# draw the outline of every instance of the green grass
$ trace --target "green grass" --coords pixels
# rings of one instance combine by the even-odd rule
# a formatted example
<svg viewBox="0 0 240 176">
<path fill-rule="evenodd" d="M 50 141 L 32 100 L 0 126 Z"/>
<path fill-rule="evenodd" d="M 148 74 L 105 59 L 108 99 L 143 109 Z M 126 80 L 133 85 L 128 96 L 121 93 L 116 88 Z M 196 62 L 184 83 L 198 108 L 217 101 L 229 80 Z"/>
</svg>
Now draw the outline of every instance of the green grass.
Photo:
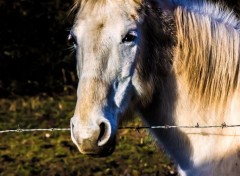
<svg viewBox="0 0 240 176">
<path fill-rule="evenodd" d="M 0 175 L 20 175 L 42 175 L 46 176 L 51 175 L 57 176 L 68 175 L 95 175 L 93 176 L 112 175 L 161 175 L 165 176 L 170 175 L 177 175 L 172 162 L 154 143 L 147 131 L 143 130 L 139 132 L 132 130 L 119 130 L 118 135 L 118 141 L 115 152 L 110 157 L 102 158 L 94 158 L 81 155 L 70 139 L 70 135 L 69 131 L 63 132 L 44 132 L 8 133 L 0 134 Z M 52 127 L 62 128 L 69 127 L 69 121 L 75 106 L 75 97 L 71 96 L 53 97 L 38 96 L 36 97 L 21 97 L 14 99 L 0 99 L 0 130 L 14 129 L 19 128 L 54 128 Z M 141 125 L 140 120 L 136 120 L 125 125 Z"/>
</svg>

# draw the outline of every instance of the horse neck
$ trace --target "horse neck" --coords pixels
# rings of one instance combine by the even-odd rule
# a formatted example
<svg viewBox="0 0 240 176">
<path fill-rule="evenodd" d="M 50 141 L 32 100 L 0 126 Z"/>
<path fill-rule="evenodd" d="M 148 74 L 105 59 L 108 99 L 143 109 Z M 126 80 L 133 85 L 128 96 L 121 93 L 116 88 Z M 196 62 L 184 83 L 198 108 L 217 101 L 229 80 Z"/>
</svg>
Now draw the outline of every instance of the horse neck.
<svg viewBox="0 0 240 176">
<path fill-rule="evenodd" d="M 148 100 L 145 106 L 141 107 L 140 112 L 142 113 L 144 121 L 153 126 L 160 125 L 188 125 L 192 126 L 197 124 L 204 125 L 219 125 L 224 122 L 228 124 L 239 124 L 240 120 L 237 116 L 240 114 L 239 71 L 239 55 L 238 50 L 240 37 L 238 31 L 230 26 L 218 23 L 213 23 L 217 29 L 219 26 L 221 30 L 211 28 L 211 21 L 206 21 L 207 16 L 200 16 L 197 19 L 197 14 L 185 14 L 182 8 L 177 10 L 174 15 L 178 19 L 172 20 L 167 19 L 171 22 L 171 35 L 165 35 L 161 38 L 155 29 L 148 33 L 142 33 L 148 36 L 156 36 L 160 38 L 151 38 L 151 42 L 145 41 L 145 48 L 140 55 L 143 57 L 138 64 L 139 75 L 142 82 L 142 88 L 146 87 Z M 204 160 L 209 154 L 204 145 L 204 140 L 199 140 L 198 135 L 195 138 L 187 134 L 196 133 L 196 129 L 190 130 L 174 129 L 170 130 L 152 129 L 153 134 L 180 165 L 183 169 L 192 167 L 193 162 L 200 160 Z M 217 134 L 227 133 L 232 134 L 240 134 L 240 130 L 226 129 L 204 129 L 203 132 Z M 219 137 L 212 135 L 207 136 L 213 140 Z M 196 159 L 195 152 L 201 151 L 202 152 Z M 163 39 L 169 39 L 170 43 L 165 43 Z M 194 17 L 194 21 L 190 23 L 190 17 Z M 156 26 L 162 30 L 165 26 Z M 219 147 L 218 150 L 227 151 Z M 203 129 L 197 129 L 197 133 Z M 151 27 L 149 24 L 145 27 Z M 213 141 L 211 144 L 216 145 Z M 175 39 L 177 43 L 175 46 Z M 213 148 L 217 146 L 210 146 Z"/>
</svg>

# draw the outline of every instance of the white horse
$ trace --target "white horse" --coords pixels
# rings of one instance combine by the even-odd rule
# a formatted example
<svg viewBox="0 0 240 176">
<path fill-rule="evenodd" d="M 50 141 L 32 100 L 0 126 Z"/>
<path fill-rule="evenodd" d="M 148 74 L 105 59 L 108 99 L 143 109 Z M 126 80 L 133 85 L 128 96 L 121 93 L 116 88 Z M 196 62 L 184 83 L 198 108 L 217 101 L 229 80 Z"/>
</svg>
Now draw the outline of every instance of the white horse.
<svg viewBox="0 0 240 176">
<path fill-rule="evenodd" d="M 71 32 L 71 37 L 75 42 L 77 57 L 77 66 L 79 81 L 77 93 L 78 97 L 74 116 L 71 120 L 71 136 L 81 153 L 90 155 L 103 156 L 109 155 L 114 151 L 116 133 L 120 119 L 129 117 L 137 111 L 148 126 L 164 125 L 218 125 L 224 122 L 228 124 L 240 124 L 240 91 L 239 84 L 240 62 L 239 58 L 240 36 L 239 22 L 232 12 L 222 5 L 209 3 L 201 0 L 196 1 L 184 0 L 75 0 L 75 7 L 77 11 L 75 23 Z M 159 142 L 173 158 L 178 165 L 180 175 L 197 176 L 240 176 L 240 128 L 178 129 L 152 129 L 151 131 Z"/>
</svg>

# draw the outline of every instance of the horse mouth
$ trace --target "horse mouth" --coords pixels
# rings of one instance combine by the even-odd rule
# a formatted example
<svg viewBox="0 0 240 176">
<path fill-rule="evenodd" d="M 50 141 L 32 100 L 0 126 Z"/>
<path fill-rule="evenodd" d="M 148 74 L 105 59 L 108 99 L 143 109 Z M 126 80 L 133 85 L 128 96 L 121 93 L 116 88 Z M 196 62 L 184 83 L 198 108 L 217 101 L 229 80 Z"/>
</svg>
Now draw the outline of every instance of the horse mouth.
<svg viewBox="0 0 240 176">
<path fill-rule="evenodd" d="M 97 146 L 97 145 L 89 147 L 88 147 L 85 142 L 85 144 L 79 147 L 78 148 L 80 152 L 81 153 L 88 156 L 98 158 L 111 156 L 110 155 L 115 151 L 116 141 L 114 136 L 112 139 L 108 141 L 108 143 L 103 146 Z"/>
<path fill-rule="evenodd" d="M 112 145 L 106 148 L 100 149 L 98 153 L 93 153 L 87 154 L 88 156 L 93 157 L 100 158 L 104 157 L 108 157 L 108 156 L 112 155 L 113 151 L 114 153 L 115 148 L 115 144 Z"/>
</svg>

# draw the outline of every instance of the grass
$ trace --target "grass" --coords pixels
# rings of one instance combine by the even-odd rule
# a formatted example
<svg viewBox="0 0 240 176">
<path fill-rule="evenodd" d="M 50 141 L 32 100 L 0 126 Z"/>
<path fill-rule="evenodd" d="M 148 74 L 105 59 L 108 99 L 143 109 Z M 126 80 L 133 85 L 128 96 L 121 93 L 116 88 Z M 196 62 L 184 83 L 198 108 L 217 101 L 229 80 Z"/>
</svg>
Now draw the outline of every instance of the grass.
<svg viewBox="0 0 240 176">
<path fill-rule="evenodd" d="M 118 143 L 115 151 L 112 156 L 104 158 L 94 158 L 82 155 L 78 151 L 71 141 L 69 132 L 49 132 L 15 133 L 10 133 L 0 134 L 0 175 L 20 175 L 40 175 L 49 176 L 79 175 L 94 176 L 111 175 L 126 176 L 131 175 L 135 176 L 142 175 L 162 175 L 164 176 L 177 175 L 175 168 L 172 162 L 154 143 L 147 131 L 143 130 L 139 132 L 132 130 L 119 130 L 118 135 Z M 19 97 L 15 99 L 0 99 L 0 130 L 15 129 L 19 127 L 24 128 L 49 128 L 58 127 L 56 128 L 69 127 L 69 119 L 73 114 L 76 99 L 72 96 L 60 96 L 56 97 L 39 96 L 35 97 Z M 141 125 L 140 120 L 136 120 L 125 125 Z"/>
</svg>

